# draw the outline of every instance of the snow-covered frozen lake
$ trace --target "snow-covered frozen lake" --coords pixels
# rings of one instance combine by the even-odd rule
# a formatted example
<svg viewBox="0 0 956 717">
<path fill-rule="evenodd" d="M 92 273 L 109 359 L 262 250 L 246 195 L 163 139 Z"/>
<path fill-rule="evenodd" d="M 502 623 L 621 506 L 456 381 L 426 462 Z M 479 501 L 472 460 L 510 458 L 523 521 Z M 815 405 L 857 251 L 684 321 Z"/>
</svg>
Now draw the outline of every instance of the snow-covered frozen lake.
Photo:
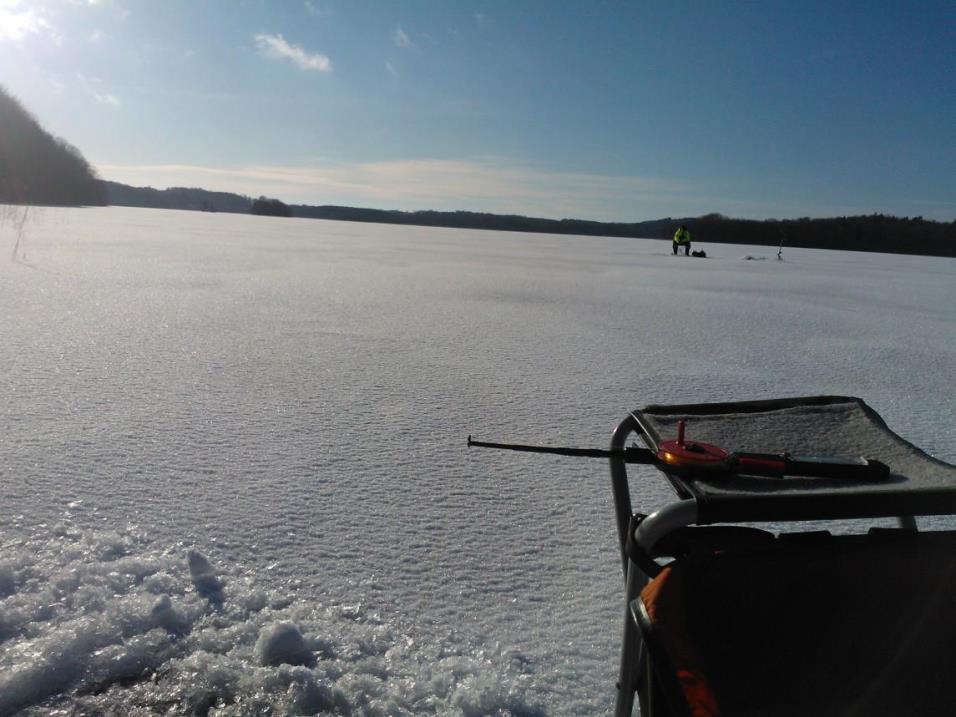
<svg viewBox="0 0 956 717">
<path fill-rule="evenodd" d="M 784 248 L 782 262 L 773 248 L 703 244 L 708 260 L 673 258 L 667 241 L 506 233 L 117 208 L 31 209 L 14 259 L 15 228 L 8 220 L 0 229 L 0 483 L 0 715 L 22 714 L 292 714 L 595 715 L 612 708 L 623 604 L 607 468 L 598 461 L 466 449 L 466 438 L 602 448 L 628 410 L 647 404 L 839 393 L 864 397 L 898 433 L 941 459 L 956 461 L 953 409 L 956 380 L 956 260 Z M 643 498 L 650 509 L 668 496 L 663 484 L 647 472 Z"/>
</svg>

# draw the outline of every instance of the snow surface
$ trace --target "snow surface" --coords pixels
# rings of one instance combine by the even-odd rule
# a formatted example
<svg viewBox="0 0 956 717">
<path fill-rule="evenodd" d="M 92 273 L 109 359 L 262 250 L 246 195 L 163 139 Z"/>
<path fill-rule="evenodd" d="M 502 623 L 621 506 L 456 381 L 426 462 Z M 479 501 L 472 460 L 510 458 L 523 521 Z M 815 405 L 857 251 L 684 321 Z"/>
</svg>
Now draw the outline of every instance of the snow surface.
<svg viewBox="0 0 956 717">
<path fill-rule="evenodd" d="M 611 710 L 623 606 L 610 491 L 604 462 L 465 449 L 465 438 L 602 447 L 626 411 L 648 403 L 746 399 L 826 393 L 862 396 L 902 435 L 943 460 L 956 461 L 952 423 L 956 360 L 956 260 L 792 249 L 778 262 L 775 248 L 700 244 L 709 259 L 673 257 L 667 241 L 536 235 L 117 208 L 31 210 L 20 233 L 17 209 L 5 208 L 0 233 L 0 367 L 0 714 L 118 714 L 593 715 Z M 668 498 L 665 484 L 642 472 L 640 506 L 652 509 Z"/>
</svg>

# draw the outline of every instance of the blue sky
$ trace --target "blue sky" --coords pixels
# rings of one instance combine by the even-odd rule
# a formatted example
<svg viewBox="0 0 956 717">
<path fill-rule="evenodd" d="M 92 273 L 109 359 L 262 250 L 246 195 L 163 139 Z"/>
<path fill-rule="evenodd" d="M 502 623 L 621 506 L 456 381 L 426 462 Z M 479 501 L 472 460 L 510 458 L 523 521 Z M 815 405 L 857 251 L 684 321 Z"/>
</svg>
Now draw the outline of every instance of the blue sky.
<svg viewBox="0 0 956 717">
<path fill-rule="evenodd" d="M 356 1 L 0 0 L 0 81 L 54 133 L 77 145 L 104 178 L 150 186 L 192 186 L 276 197 L 288 202 L 407 209 L 455 209 L 629 222 L 716 212 L 751 218 L 817 216 L 879 212 L 952 221 L 956 213 L 956 2 L 786 2 Z"/>
</svg>

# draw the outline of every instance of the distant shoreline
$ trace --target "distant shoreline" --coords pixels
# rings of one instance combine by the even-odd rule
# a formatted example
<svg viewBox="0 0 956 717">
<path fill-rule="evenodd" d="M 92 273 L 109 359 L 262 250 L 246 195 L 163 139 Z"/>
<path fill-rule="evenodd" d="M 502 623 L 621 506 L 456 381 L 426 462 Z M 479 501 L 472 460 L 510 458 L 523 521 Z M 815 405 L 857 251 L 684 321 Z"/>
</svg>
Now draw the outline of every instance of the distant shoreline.
<svg viewBox="0 0 956 717">
<path fill-rule="evenodd" d="M 45 131 L 27 110 L 0 86 L 0 153 L 0 201 L 24 205 L 75 206 L 104 205 L 313 218 L 391 224 L 591 236 L 669 239 L 680 225 L 688 227 L 694 247 L 714 243 L 813 248 L 951 257 L 956 256 L 956 221 L 948 223 L 926 220 L 921 217 L 897 217 L 880 214 L 817 219 L 758 220 L 736 219 L 715 213 L 697 217 L 673 217 L 630 223 L 563 219 L 559 220 L 468 211 L 403 211 L 337 206 L 286 205 L 282 200 L 194 188 L 175 187 L 161 190 L 150 187 L 136 187 L 99 179 L 77 148 Z"/>
<path fill-rule="evenodd" d="M 286 205 L 276 199 L 270 201 L 287 209 L 290 216 L 344 221 L 539 233 L 636 238 L 669 239 L 679 225 L 687 225 L 695 245 L 712 243 L 813 248 L 949 257 L 956 257 L 956 221 L 949 223 L 926 220 L 921 217 L 898 217 L 879 214 L 846 217 L 754 220 L 730 218 L 719 214 L 628 223 L 565 219 L 560 220 L 465 211 L 398 211 L 340 206 Z M 117 206 L 237 213 L 250 213 L 255 199 L 238 194 L 191 188 L 171 188 L 163 190 L 103 181 L 109 204 Z"/>
</svg>

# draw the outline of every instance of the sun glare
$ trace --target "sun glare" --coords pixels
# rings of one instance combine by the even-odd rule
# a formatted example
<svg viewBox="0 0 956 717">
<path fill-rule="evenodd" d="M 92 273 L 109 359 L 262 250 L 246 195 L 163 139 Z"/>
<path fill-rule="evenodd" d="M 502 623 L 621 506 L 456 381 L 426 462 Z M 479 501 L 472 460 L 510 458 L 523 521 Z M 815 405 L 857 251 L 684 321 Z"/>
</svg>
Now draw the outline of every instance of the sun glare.
<svg viewBox="0 0 956 717">
<path fill-rule="evenodd" d="M 29 35 L 51 30 L 50 25 L 41 12 L 17 0 L 0 0 L 0 40 L 12 40 L 16 42 L 22 41 Z"/>
</svg>

